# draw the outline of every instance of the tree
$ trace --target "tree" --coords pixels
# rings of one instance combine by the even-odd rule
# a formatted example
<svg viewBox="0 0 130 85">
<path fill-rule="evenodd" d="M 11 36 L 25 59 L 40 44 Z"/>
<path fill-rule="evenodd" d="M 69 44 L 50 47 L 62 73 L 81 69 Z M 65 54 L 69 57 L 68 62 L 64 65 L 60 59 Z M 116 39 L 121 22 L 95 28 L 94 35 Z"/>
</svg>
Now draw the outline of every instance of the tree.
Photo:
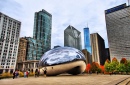
<svg viewBox="0 0 130 85">
<path fill-rule="evenodd" d="M 112 60 L 111 66 L 111 70 L 112 72 L 116 70 L 116 68 L 119 64 L 118 60 L 114 57 Z"/>
<path fill-rule="evenodd" d="M 126 58 L 122 58 L 120 61 L 120 63 L 125 64 L 126 66 L 127 62 Z"/>
<path fill-rule="evenodd" d="M 93 62 L 90 69 L 93 73 L 97 71 L 98 73 L 102 71 L 101 70 L 98 63 L 94 62 Z"/>
<path fill-rule="evenodd" d="M 130 72 L 130 59 L 128 62 L 127 60 L 126 68 L 126 72 Z"/>
<path fill-rule="evenodd" d="M 122 63 L 120 63 L 116 68 L 117 71 L 120 72 L 126 72 L 126 66 Z"/>
<path fill-rule="evenodd" d="M 91 67 L 92 66 L 88 63 L 86 66 L 86 71 L 89 72 Z"/>
<path fill-rule="evenodd" d="M 114 57 L 112 60 L 112 62 L 118 62 L 118 60 Z"/>
<path fill-rule="evenodd" d="M 106 63 L 110 63 L 110 60 L 108 59 L 104 62 Z"/>
<path fill-rule="evenodd" d="M 110 72 L 110 64 L 111 62 L 107 59 L 105 62 L 104 67 L 106 72 Z"/>
<path fill-rule="evenodd" d="M 102 65 L 100 65 L 101 71 L 104 72 L 105 70 L 104 66 Z"/>
</svg>

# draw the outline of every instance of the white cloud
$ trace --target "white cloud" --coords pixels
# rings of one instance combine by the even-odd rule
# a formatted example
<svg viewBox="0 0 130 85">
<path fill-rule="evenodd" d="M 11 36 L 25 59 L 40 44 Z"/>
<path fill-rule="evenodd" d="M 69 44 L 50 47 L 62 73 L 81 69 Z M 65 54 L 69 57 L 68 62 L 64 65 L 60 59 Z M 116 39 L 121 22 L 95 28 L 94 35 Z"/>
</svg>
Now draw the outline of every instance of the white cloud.
<svg viewBox="0 0 130 85">
<path fill-rule="evenodd" d="M 31 36 L 32 38 L 33 33 L 34 15 L 34 13 L 44 9 L 50 13 L 52 14 L 52 49 L 55 45 L 59 45 L 63 46 L 64 44 L 64 29 L 66 29 L 68 25 L 72 25 L 82 33 L 82 47 L 84 47 L 83 34 L 83 28 L 87 26 L 87 22 L 90 29 L 90 33 L 98 32 L 105 40 L 106 47 L 108 47 L 107 35 L 106 32 L 105 19 L 104 10 L 108 9 L 113 7 L 127 2 L 127 0 L 3 0 L 3 1 L 1 0 L 0 3 L 1 6 L 0 11 L 5 13 L 9 16 L 19 20 L 22 22 L 21 33 L 21 37 L 26 36 Z"/>
</svg>

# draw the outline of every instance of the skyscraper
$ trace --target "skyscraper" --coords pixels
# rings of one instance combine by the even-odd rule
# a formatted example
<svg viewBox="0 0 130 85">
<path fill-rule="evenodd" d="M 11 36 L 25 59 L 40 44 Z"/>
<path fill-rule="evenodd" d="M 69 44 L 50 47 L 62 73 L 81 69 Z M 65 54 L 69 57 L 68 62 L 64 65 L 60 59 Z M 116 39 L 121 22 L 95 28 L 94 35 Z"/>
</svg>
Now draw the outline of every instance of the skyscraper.
<svg viewBox="0 0 130 85">
<path fill-rule="evenodd" d="M 24 37 L 25 40 L 27 40 L 26 56 L 26 57 L 25 61 L 19 62 L 18 61 L 18 65 L 17 68 L 21 70 L 25 70 L 36 71 L 34 70 L 38 69 L 38 65 L 39 61 L 43 54 L 51 48 L 51 37 L 52 21 L 52 15 L 43 9 L 41 10 L 43 11 L 36 12 L 34 18 L 34 25 L 33 34 L 33 38 L 31 37 Z M 20 57 L 19 55 L 18 57 Z"/>
<path fill-rule="evenodd" d="M 44 44 L 43 48 L 44 53 L 45 52 L 49 50 L 50 48 L 51 50 L 51 36 L 52 22 L 52 15 L 45 10 L 43 8 L 42 11 L 36 12 L 35 11 L 34 24 L 33 37 L 34 39 L 43 41 L 43 46 Z"/>
<path fill-rule="evenodd" d="M 118 60 L 121 60 L 122 56 L 123 57 L 130 60 L 130 6 L 126 6 L 126 4 L 122 4 L 122 5 L 117 6 L 107 10 L 105 10 L 106 26 L 107 30 L 108 42 L 109 44 L 110 56 L 112 60 L 115 56 Z"/>
<path fill-rule="evenodd" d="M 88 27 L 86 28 L 84 28 L 84 40 L 85 50 L 86 48 L 89 53 L 91 53 L 91 51 L 90 40 L 90 36 L 89 29 Z"/>
<path fill-rule="evenodd" d="M 7 72 L 11 72 L 11 73 L 15 70 L 17 58 L 18 49 L 19 41 L 19 37 L 21 25 L 21 22 L 10 17 L 0 12 L 0 73 Z"/>
<path fill-rule="evenodd" d="M 81 40 L 81 32 L 80 32 L 72 26 L 69 25 L 64 31 L 64 46 L 68 46 L 76 48 L 80 50 L 82 49 Z"/>
<path fill-rule="evenodd" d="M 92 62 L 97 62 L 101 65 L 104 65 L 106 59 L 106 55 L 104 54 L 106 54 L 105 47 L 104 39 L 97 33 L 92 33 L 94 34 L 90 34 L 91 43 L 92 51 Z"/>
</svg>

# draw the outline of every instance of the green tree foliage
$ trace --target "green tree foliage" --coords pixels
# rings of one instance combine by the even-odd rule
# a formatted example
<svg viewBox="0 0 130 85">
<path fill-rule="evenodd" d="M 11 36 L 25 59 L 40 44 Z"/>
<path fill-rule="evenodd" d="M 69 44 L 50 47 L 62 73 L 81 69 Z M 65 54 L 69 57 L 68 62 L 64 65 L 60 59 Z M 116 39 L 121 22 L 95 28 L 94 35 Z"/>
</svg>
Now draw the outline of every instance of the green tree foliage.
<svg viewBox="0 0 130 85">
<path fill-rule="evenodd" d="M 106 72 L 109 72 L 110 70 L 110 61 L 107 59 L 105 62 L 104 67 Z"/>
<path fill-rule="evenodd" d="M 111 67 L 111 71 L 115 71 L 117 66 L 119 65 L 119 64 L 118 60 L 114 57 L 112 60 L 111 65 L 112 69 Z"/>
<path fill-rule="evenodd" d="M 116 71 L 116 67 L 119 63 L 117 59 L 114 57 L 112 60 L 112 62 L 108 62 L 110 61 L 106 60 L 104 67 L 105 65 L 105 71 L 107 72 L 111 72 Z"/>
<path fill-rule="evenodd" d="M 125 64 L 121 63 L 116 67 L 116 70 L 119 72 L 126 72 L 126 68 Z"/>
<path fill-rule="evenodd" d="M 128 60 L 126 58 L 122 58 L 120 61 L 120 64 L 116 58 L 114 58 L 113 57 L 112 62 L 109 62 L 107 59 L 104 65 L 106 73 L 107 72 L 116 72 L 114 71 L 121 72 L 128 72 L 126 73 L 130 72 L 130 61 L 126 61 Z"/>
<path fill-rule="evenodd" d="M 126 68 L 126 72 L 130 72 L 130 59 L 128 62 L 127 60 Z"/>
<path fill-rule="evenodd" d="M 93 73 L 95 72 L 99 72 L 97 73 L 101 72 L 101 70 L 99 64 L 95 62 L 93 62 L 90 69 Z"/>
<path fill-rule="evenodd" d="M 107 63 L 111 63 L 109 59 L 108 59 L 104 62 Z"/>
</svg>

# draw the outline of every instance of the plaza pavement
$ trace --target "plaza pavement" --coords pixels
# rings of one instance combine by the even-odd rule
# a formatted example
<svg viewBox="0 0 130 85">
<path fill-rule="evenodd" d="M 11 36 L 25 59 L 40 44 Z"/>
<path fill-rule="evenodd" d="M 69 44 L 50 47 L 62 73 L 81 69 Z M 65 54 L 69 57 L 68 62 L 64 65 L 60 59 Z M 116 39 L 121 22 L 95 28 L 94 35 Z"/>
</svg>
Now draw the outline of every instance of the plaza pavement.
<svg viewBox="0 0 130 85">
<path fill-rule="evenodd" d="M 77 75 L 75 76 L 66 74 L 62 74 L 62 75 L 55 76 L 51 76 L 47 77 L 46 78 L 42 76 L 38 77 L 34 78 L 36 77 L 32 77 L 24 78 L 22 77 L 14 79 L 10 78 L 6 79 L 1 79 L 0 81 L 0 85 L 114 85 L 120 82 L 125 79 L 128 81 L 130 81 L 130 75 L 109 75 L 97 74 L 99 75 L 95 74 L 83 74 Z M 118 84 L 121 85 L 125 85 L 123 84 Z M 129 83 L 128 85 L 130 85 Z"/>
</svg>

